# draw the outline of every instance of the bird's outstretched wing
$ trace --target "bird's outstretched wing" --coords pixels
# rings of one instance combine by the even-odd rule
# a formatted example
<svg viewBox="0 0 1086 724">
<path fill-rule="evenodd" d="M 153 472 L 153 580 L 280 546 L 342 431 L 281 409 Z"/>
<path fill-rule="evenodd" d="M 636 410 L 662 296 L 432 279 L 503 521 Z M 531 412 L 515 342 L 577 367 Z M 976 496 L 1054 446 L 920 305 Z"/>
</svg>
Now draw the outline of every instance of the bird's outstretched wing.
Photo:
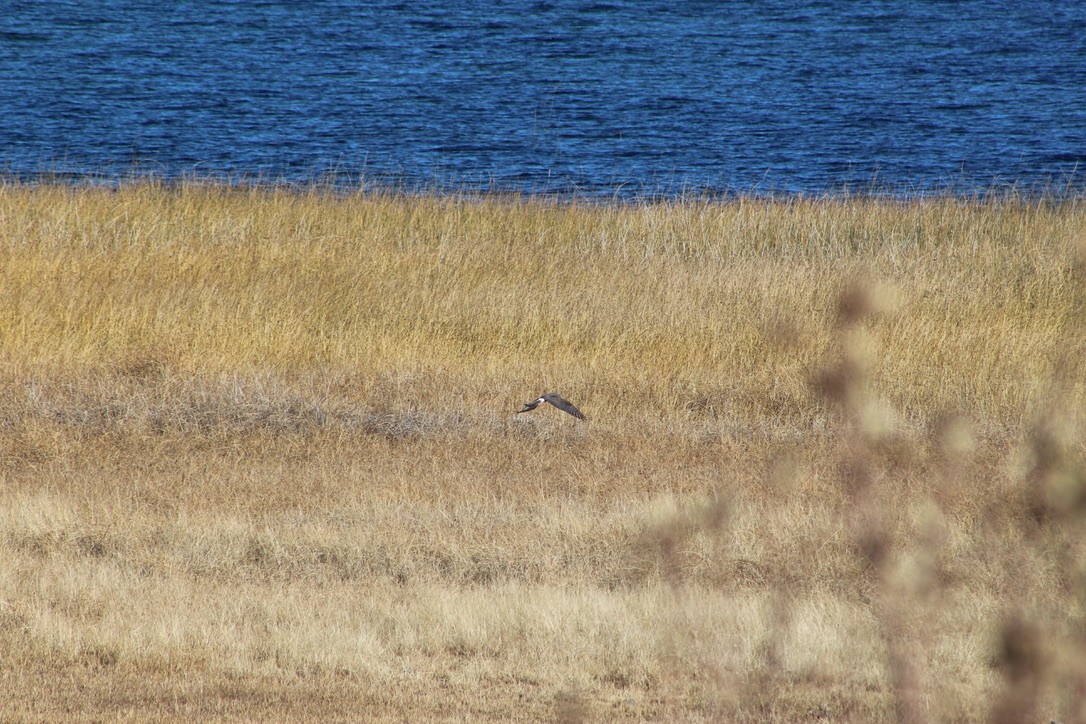
<svg viewBox="0 0 1086 724">
<path fill-rule="evenodd" d="M 517 411 L 517 414 L 530 411 L 535 409 L 546 400 L 542 397 L 541 397 L 533 401 L 528 402 L 524 404 L 521 410 Z"/>
<path fill-rule="evenodd" d="M 586 420 L 585 416 L 579 409 L 556 393 L 545 394 L 542 399 L 563 411 L 581 420 Z"/>
</svg>

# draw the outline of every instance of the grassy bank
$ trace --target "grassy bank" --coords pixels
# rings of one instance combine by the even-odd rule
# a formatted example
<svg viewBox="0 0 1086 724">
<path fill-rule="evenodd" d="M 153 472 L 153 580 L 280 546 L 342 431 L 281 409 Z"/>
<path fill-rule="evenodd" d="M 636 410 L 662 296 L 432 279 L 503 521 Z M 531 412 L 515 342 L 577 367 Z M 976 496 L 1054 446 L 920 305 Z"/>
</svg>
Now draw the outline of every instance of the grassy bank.
<svg viewBox="0 0 1086 724">
<path fill-rule="evenodd" d="M 142 186 L 120 189 L 0 186 L 0 549 L 8 564 L 0 573 L 0 685 L 14 693 L 0 704 L 4 717 L 556 717 L 828 719 L 1077 718 L 1086 680 L 1082 530 L 1086 483 L 1082 467 L 1086 212 L 1081 203 L 753 199 L 613 207 L 498 198 L 339 196 L 258 189 Z M 545 390 L 560 390 L 590 416 L 583 424 L 550 407 L 515 417 L 520 404 Z"/>
</svg>

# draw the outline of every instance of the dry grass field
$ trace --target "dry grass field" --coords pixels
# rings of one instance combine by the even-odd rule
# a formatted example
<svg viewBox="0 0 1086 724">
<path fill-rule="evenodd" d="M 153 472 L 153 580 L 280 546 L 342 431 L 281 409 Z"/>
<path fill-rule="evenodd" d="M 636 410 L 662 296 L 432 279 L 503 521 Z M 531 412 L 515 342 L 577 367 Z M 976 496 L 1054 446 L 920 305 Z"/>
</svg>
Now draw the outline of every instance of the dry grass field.
<svg viewBox="0 0 1086 724">
<path fill-rule="evenodd" d="M 115 189 L 0 185 L 0 691 L 0 720 L 354 720 L 489 719 L 827 721 L 1086 721 L 1086 205 L 1080 200 L 749 199 L 598 205 L 503 197 L 403 197 L 143 182 Z M 550 406 L 517 416 L 520 405 L 546 391 L 560 391 L 589 416 L 583 423 Z"/>
</svg>

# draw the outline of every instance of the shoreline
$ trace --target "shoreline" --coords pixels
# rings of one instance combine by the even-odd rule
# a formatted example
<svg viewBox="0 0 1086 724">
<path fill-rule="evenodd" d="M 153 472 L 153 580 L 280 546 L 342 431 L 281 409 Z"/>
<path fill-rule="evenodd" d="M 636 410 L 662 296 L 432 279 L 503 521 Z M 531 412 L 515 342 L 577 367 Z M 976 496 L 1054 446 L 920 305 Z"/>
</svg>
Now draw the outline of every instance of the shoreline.
<svg viewBox="0 0 1086 724">
<path fill-rule="evenodd" d="M 406 179 L 333 169 L 302 177 L 240 172 L 159 172 L 152 163 L 150 170 L 91 172 L 84 170 L 0 171 L 0 186 L 43 188 L 102 188 L 117 191 L 147 186 L 167 190 L 190 188 L 211 188 L 220 190 L 282 192 L 304 195 L 316 193 L 344 197 L 364 195 L 397 198 L 458 198 L 478 201 L 508 199 L 537 203 L 613 205 L 651 205 L 693 203 L 823 201 L 840 203 L 880 201 L 905 204 L 917 202 L 948 201 L 979 203 L 1079 203 L 1086 199 L 1086 182 L 1074 182 L 1074 176 L 1024 184 L 1013 180 L 992 180 L 982 184 L 971 178 L 948 179 L 921 189 L 904 183 L 892 187 L 876 182 L 847 182 L 819 190 L 752 186 L 748 188 L 717 188 L 681 182 L 650 186 L 620 181 L 591 185 L 567 184 L 549 188 L 525 188 L 499 182 L 448 184 L 431 180 Z"/>
</svg>

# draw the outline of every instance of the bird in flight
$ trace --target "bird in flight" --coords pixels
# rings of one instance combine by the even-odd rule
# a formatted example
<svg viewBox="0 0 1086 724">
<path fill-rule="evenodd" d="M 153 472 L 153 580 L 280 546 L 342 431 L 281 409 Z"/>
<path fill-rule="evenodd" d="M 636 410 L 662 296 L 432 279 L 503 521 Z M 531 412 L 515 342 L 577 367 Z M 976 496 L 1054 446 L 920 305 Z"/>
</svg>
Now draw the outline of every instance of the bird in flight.
<svg viewBox="0 0 1086 724">
<path fill-rule="evenodd" d="M 581 420 L 587 419 L 579 409 L 556 393 L 547 393 L 535 400 L 524 404 L 523 408 L 516 413 L 518 414 L 533 410 L 541 404 L 545 402 L 549 403 L 561 410 Z"/>
</svg>

